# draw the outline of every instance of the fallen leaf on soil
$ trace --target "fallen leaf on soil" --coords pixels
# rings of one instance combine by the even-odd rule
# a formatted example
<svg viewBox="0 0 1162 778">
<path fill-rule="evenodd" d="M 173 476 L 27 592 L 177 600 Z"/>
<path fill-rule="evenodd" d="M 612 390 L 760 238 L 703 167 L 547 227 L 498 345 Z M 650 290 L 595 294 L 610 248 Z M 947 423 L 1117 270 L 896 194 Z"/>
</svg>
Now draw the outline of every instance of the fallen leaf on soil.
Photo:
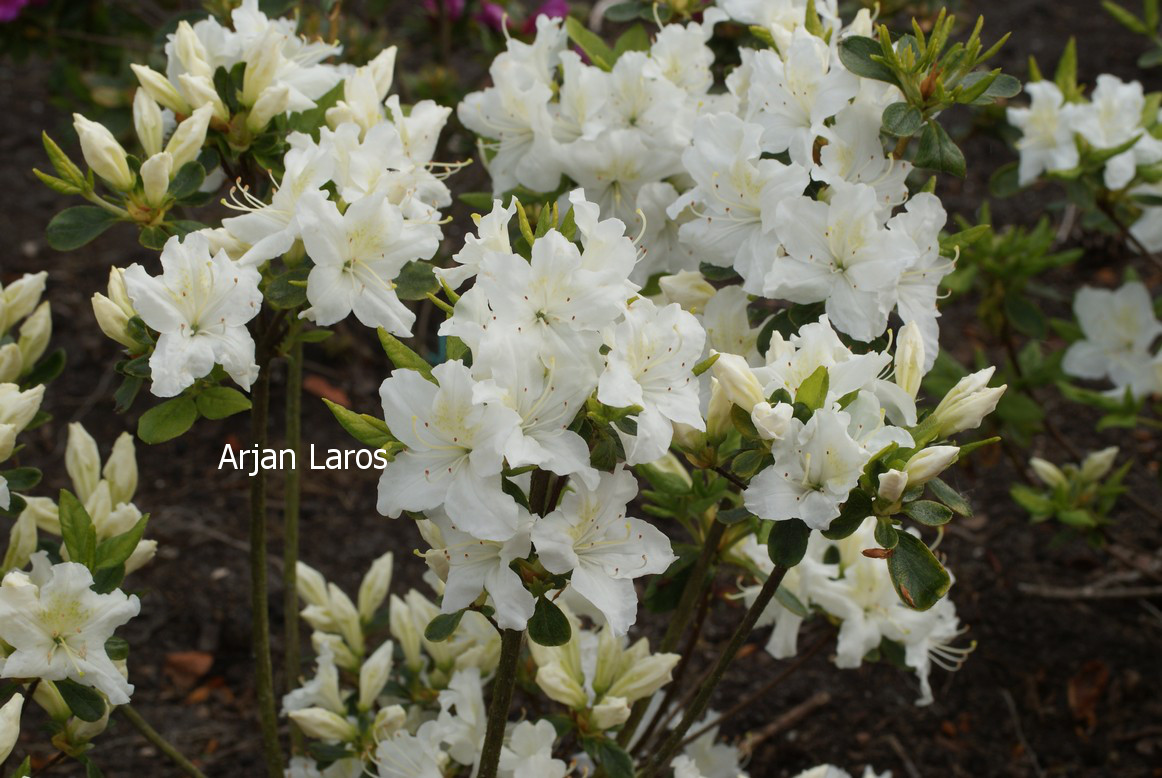
<svg viewBox="0 0 1162 778">
<path fill-rule="evenodd" d="M 303 380 L 303 388 L 309 393 L 317 397 L 329 400 L 345 407 L 350 407 L 352 401 L 344 390 L 334 385 L 324 378 L 316 374 L 307 374 Z"/>
<path fill-rule="evenodd" d="M 165 661 L 165 673 L 175 685 L 181 688 L 190 688 L 203 676 L 209 671 L 213 663 L 213 657 L 209 652 L 196 651 L 168 652 Z"/>
<path fill-rule="evenodd" d="M 1084 728 L 1078 727 L 1079 734 L 1088 735 L 1095 730 L 1097 723 L 1096 707 L 1107 687 L 1110 674 L 1108 666 L 1100 660 L 1090 660 L 1084 664 L 1076 674 L 1069 679 L 1067 690 L 1068 704 L 1078 724 L 1084 724 Z"/>
</svg>

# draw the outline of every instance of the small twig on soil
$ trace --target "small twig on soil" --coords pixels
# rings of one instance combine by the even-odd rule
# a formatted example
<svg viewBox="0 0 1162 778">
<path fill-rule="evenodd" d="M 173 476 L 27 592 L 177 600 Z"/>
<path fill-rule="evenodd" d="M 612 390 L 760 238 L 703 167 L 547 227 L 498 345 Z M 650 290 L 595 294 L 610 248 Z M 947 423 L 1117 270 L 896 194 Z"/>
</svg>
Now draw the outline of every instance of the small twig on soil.
<svg viewBox="0 0 1162 778">
<path fill-rule="evenodd" d="M 1127 599 L 1162 596 L 1162 586 L 1151 586 L 1108 588 L 1101 588 L 1093 586 L 1071 587 L 1061 587 L 1050 585 L 1020 582 L 1017 587 L 1022 593 L 1050 599 L 1075 599 L 1084 600 Z"/>
<path fill-rule="evenodd" d="M 747 735 L 739 746 L 739 751 L 745 756 L 749 756 L 761 743 L 799 723 L 815 711 L 829 704 L 832 696 L 826 691 L 821 691 L 788 710 L 757 732 Z"/>
<path fill-rule="evenodd" d="M 1035 773 L 1039 778 L 1045 775 L 1040 764 L 1036 754 L 1026 737 L 1022 726 L 1016 704 L 1010 692 L 1003 688 L 999 690 L 1009 712 L 1019 742 L 1023 750 L 1028 756 Z"/>
<path fill-rule="evenodd" d="M 909 778 L 922 778 L 922 774 L 911 760 L 902 744 L 894 734 L 890 734 L 886 736 L 886 741 L 900 760 Z"/>
<path fill-rule="evenodd" d="M 167 740 L 143 719 L 140 714 L 129 705 L 121 705 L 117 709 L 149 742 L 166 754 L 177 767 L 192 778 L 206 778 L 204 774 L 194 765 L 172 744 Z"/>
<path fill-rule="evenodd" d="M 57 753 L 32 774 L 32 778 L 39 778 L 49 771 L 53 767 L 61 762 L 67 755 L 62 751 Z"/>
</svg>

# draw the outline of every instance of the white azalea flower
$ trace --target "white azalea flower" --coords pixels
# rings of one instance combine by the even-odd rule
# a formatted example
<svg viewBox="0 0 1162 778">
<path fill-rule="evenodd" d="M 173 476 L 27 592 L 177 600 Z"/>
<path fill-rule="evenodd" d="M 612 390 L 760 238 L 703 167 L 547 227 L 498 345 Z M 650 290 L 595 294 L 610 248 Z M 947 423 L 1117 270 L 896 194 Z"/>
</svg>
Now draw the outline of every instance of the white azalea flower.
<svg viewBox="0 0 1162 778">
<path fill-rule="evenodd" d="M 193 232 L 183 238 L 175 236 L 167 241 L 161 255 L 162 274 L 152 278 L 141 265 L 135 263 L 123 272 L 126 288 L 135 309 L 146 324 L 161 334 L 150 360 L 152 377 L 151 392 L 160 397 L 174 396 L 211 371 L 216 363 L 221 365 L 235 382 L 247 389 L 258 375 L 258 367 L 254 360 L 255 343 L 244 325 L 259 312 L 262 299 L 258 286 L 260 276 L 256 269 L 232 261 L 223 251 L 212 255 L 206 237 Z"/>
<path fill-rule="evenodd" d="M 51 565 L 43 552 L 33 556 L 32 574 L 15 571 L 6 575 L 0 588 L 0 638 L 15 649 L 5 660 L 0 676 L 7 678 L 44 678 L 50 680 L 69 679 L 102 691 L 113 705 L 127 704 L 134 687 L 127 682 L 105 651 L 105 643 L 116 629 L 140 613 L 140 603 L 136 595 L 126 595 L 119 589 L 104 595 L 93 592 L 93 575 L 84 565 L 68 562 Z"/>
<path fill-rule="evenodd" d="M 557 731 L 548 720 L 530 721 L 526 720 L 519 723 L 513 728 L 507 743 L 502 749 L 499 764 L 499 775 L 503 778 L 565 778 L 570 768 L 564 761 L 553 758 L 552 753 Z"/>
<path fill-rule="evenodd" d="M 1075 296 L 1074 311 L 1085 338 L 1074 343 L 1067 349 L 1062 367 L 1067 374 L 1081 378 L 1110 380 L 1115 386 L 1111 393 L 1120 396 L 1128 388 L 1138 399 L 1162 390 L 1162 361 L 1157 354 L 1151 354 L 1153 344 L 1162 332 L 1162 324 L 1154 314 L 1153 303 L 1145 286 L 1139 282 L 1129 282 L 1113 291 L 1084 286 Z"/>
<path fill-rule="evenodd" d="M 1153 137 L 1141 124 L 1146 102 L 1142 84 L 1138 81 L 1124 82 L 1109 73 L 1097 76 L 1097 85 L 1090 97 L 1090 102 L 1076 108 L 1073 129 L 1097 149 L 1107 149 L 1119 146 L 1138 136 L 1138 140 L 1127 150 L 1107 160 L 1104 169 L 1104 181 L 1107 187 L 1115 190 L 1123 188 L 1132 180 L 1139 165 L 1150 165 L 1162 160 L 1162 140 Z"/>
<path fill-rule="evenodd" d="M 1016 145 L 1020 153 L 1019 172 L 1019 183 L 1023 186 L 1032 182 L 1044 171 L 1052 172 L 1072 169 L 1079 164 L 1079 153 L 1073 136 L 1079 108 L 1076 104 L 1067 104 L 1059 88 L 1051 81 L 1043 80 L 1026 84 L 1024 88 L 1032 100 L 1028 108 L 1007 108 L 1007 120 L 1023 133 Z"/>
</svg>

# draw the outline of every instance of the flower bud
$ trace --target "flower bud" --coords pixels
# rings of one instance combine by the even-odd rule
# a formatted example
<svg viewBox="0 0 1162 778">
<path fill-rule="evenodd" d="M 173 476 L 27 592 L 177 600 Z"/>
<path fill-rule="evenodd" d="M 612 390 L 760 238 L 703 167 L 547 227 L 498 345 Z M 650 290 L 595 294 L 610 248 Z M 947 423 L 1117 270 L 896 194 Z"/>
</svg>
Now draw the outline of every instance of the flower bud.
<svg viewBox="0 0 1162 778">
<path fill-rule="evenodd" d="M 996 368 L 990 367 L 964 377 L 953 388 L 939 403 L 932 416 L 938 424 L 937 433 L 938 437 L 946 437 L 958 432 L 978 427 L 984 417 L 993 411 L 1007 387 L 1006 385 L 994 388 L 986 387 Z"/>
<path fill-rule="evenodd" d="M 329 604 L 329 598 L 327 592 L 327 582 L 320 572 L 300 561 L 296 561 L 296 590 L 300 599 L 309 605 L 325 607 Z"/>
<path fill-rule="evenodd" d="M 733 428 L 732 415 L 732 404 L 718 379 L 712 376 L 710 383 L 710 397 L 706 421 L 706 435 L 709 441 L 716 444 L 725 438 Z"/>
<path fill-rule="evenodd" d="M 174 40 L 176 56 L 186 71 L 192 76 L 209 78 L 213 78 L 213 70 L 209 63 L 209 58 L 204 46 L 188 21 L 183 20 L 179 23 Z"/>
<path fill-rule="evenodd" d="M 20 720 L 24 699 L 23 694 L 16 692 L 0 709 L 0 763 L 4 762 L 12 752 L 20 732 Z"/>
<path fill-rule="evenodd" d="M 1067 485 L 1068 480 L 1062 470 L 1052 463 L 1044 459 L 1037 457 L 1032 457 L 1029 462 L 1030 467 L 1034 472 L 1038 479 L 1051 488 L 1063 487 Z"/>
<path fill-rule="evenodd" d="M 126 152 L 107 128 L 80 115 L 74 113 L 74 127 L 79 137 L 84 158 L 91 169 L 114 188 L 120 191 L 127 191 L 133 188 L 135 180 L 133 173 L 129 168 Z"/>
<path fill-rule="evenodd" d="M 664 276 L 659 280 L 659 285 L 664 296 L 670 302 L 676 302 L 684 309 L 692 313 L 700 313 L 716 292 L 715 288 L 707 282 L 700 272 L 692 271 L 682 271 L 674 275 Z"/>
<path fill-rule="evenodd" d="M 18 321 L 26 316 L 35 309 L 43 294 L 47 278 L 47 272 L 42 271 L 35 274 L 26 274 L 0 291 L 0 334 L 4 334 Z"/>
<path fill-rule="evenodd" d="M 749 414 L 756 404 L 764 401 L 763 388 L 744 358 L 736 354 L 720 353 L 712 368 L 713 373 L 731 403 L 740 407 Z"/>
<path fill-rule="evenodd" d="M 625 723 L 631 714 L 631 710 L 626 699 L 622 697 L 612 697 L 606 696 L 596 705 L 592 709 L 589 719 L 590 726 L 602 731 L 607 730 Z"/>
<path fill-rule="evenodd" d="M 551 662 L 539 667 L 535 679 L 536 684 L 551 699 L 575 710 L 584 709 L 588 703 L 588 696 L 584 689 L 560 662 Z"/>
<path fill-rule="evenodd" d="M 373 59 L 367 65 L 374 79 L 379 101 L 383 101 L 390 90 L 393 80 L 397 50 L 397 46 L 390 46 L 382 51 Z"/>
<path fill-rule="evenodd" d="M 34 517 L 23 510 L 10 530 L 8 547 L 4 557 L 0 573 L 15 569 L 21 569 L 27 565 L 31 556 L 37 549 L 37 525 Z"/>
<path fill-rule="evenodd" d="M 164 131 L 164 122 L 160 108 L 157 103 L 144 88 L 139 88 L 134 95 L 133 108 L 133 119 L 135 131 L 142 146 L 146 157 L 151 157 L 162 150 Z"/>
<path fill-rule="evenodd" d="M 211 118 L 216 115 L 215 107 L 210 103 L 206 103 L 199 106 L 189 117 L 179 124 L 166 145 L 166 151 L 173 157 L 173 170 L 177 171 L 187 163 L 196 159 L 202 148 Z"/>
<path fill-rule="evenodd" d="M 1113 446 L 1089 454 L 1081 463 L 1080 476 L 1084 481 L 1095 482 L 1103 478 L 1111 469 L 1119 452 L 1119 447 Z"/>
<path fill-rule="evenodd" d="M 642 656 L 638 661 L 628 662 L 627 666 L 606 692 L 607 696 L 623 697 L 631 702 L 651 695 L 671 680 L 673 669 L 681 658 L 679 654 L 667 653 Z"/>
<path fill-rule="evenodd" d="M 29 515 L 40 531 L 60 536 L 61 530 L 59 520 L 59 511 L 57 505 L 50 497 L 25 497 L 26 505 L 20 516 Z"/>
<path fill-rule="evenodd" d="M 922 335 L 918 324 L 913 320 L 902 327 L 899 333 L 895 356 L 895 383 L 915 400 L 923 378 L 926 354 Z"/>
<path fill-rule="evenodd" d="M 329 583 L 327 587 L 329 598 L 329 609 L 339 631 L 347 644 L 357 656 L 364 652 L 364 642 L 361 622 L 356 608 L 348 596 L 337 586 L 333 583 Z"/>
<path fill-rule="evenodd" d="M 288 715 L 307 737 L 330 742 L 346 742 L 354 740 L 358 737 L 359 733 L 356 727 L 344 717 L 320 707 L 310 707 L 292 711 Z"/>
<path fill-rule="evenodd" d="M 67 721 L 62 736 L 66 743 L 74 749 L 84 750 L 88 743 L 106 731 L 110 715 L 113 707 L 106 702 L 103 715 L 96 721 L 88 722 L 74 716 Z"/>
<path fill-rule="evenodd" d="M 137 545 L 125 563 L 126 575 L 130 574 L 140 569 L 150 562 L 156 555 L 158 544 L 156 540 L 148 539 L 144 539 L 139 541 Z"/>
<path fill-rule="evenodd" d="M 39 410 L 46 387 L 42 384 L 22 392 L 15 384 L 0 384 L 0 424 L 11 424 L 18 435 L 31 421 Z"/>
<path fill-rule="evenodd" d="M 102 472 L 104 478 L 109 482 L 111 498 L 114 505 L 130 502 L 135 494 L 138 482 L 138 472 L 133 435 L 123 431 L 116 440 Z"/>
<path fill-rule="evenodd" d="M 15 425 L 7 423 L 0 423 L 0 463 L 8 458 L 14 450 L 18 431 Z"/>
<path fill-rule="evenodd" d="M 908 483 L 908 477 L 906 473 L 895 469 L 891 469 L 879 475 L 879 487 L 877 493 L 878 497 L 890 503 L 894 503 L 900 499 Z"/>
<path fill-rule="evenodd" d="M 129 317 L 135 316 L 136 312 L 128 295 L 123 276 L 123 270 L 113 266 L 110 270 L 109 279 L 107 285 L 107 293 L 110 300 L 116 305 Z"/>
<path fill-rule="evenodd" d="M 926 483 L 936 477 L 955 462 L 959 455 L 959 447 L 947 445 L 926 448 L 912 456 L 904 467 L 908 477 L 907 486 L 914 486 Z"/>
<path fill-rule="evenodd" d="M 52 334 L 52 326 L 50 305 L 49 301 L 44 301 L 28 319 L 22 324 L 18 341 L 22 364 L 26 368 L 31 368 L 40 358 L 44 354 Z"/>
<path fill-rule="evenodd" d="M 192 108 L 196 109 L 208 105 L 212 107 L 212 116 L 224 122 L 229 120 L 229 112 L 210 79 L 206 77 L 196 77 L 183 72 L 178 78 L 179 82 L 187 97 Z"/>
<path fill-rule="evenodd" d="M 18 343 L 7 343 L 0 347 L 0 383 L 11 383 L 16 381 L 23 369 L 23 361 Z"/>
<path fill-rule="evenodd" d="M 393 554 L 389 552 L 374 560 L 363 578 L 357 595 L 358 611 L 361 618 L 366 622 L 372 621 L 376 612 L 384 602 L 391 582 L 393 570 Z"/>
<path fill-rule="evenodd" d="M 789 428 L 793 413 L 793 407 L 787 403 L 779 403 L 772 407 L 768 402 L 764 401 L 755 405 L 751 412 L 751 418 L 761 438 L 768 440 L 781 440 Z"/>
<path fill-rule="evenodd" d="M 87 502 L 96 490 L 100 477 L 101 464 L 96 442 L 79 422 L 72 422 L 68 428 L 68 436 L 65 455 L 66 469 L 74 487 L 76 495 L 80 501 Z"/>
<path fill-rule="evenodd" d="M 395 704 L 380 709 L 377 713 L 372 727 L 375 739 L 379 741 L 389 738 L 402 729 L 406 723 L 407 713 L 402 706 Z"/>
<path fill-rule="evenodd" d="M 370 710 L 389 679 L 392 663 L 393 644 L 390 640 L 385 642 L 374 651 L 364 662 L 360 670 L 358 706 L 361 711 Z"/>
<path fill-rule="evenodd" d="M 406 666 L 414 672 L 419 671 L 423 666 L 424 662 L 420 646 L 420 634 L 416 629 L 411 615 L 409 606 L 400 598 L 394 594 L 389 597 L 389 622 L 391 635 L 400 646 L 405 659 Z"/>
<path fill-rule="evenodd" d="M 266 33 L 252 44 L 244 60 L 246 64 L 243 79 L 241 101 L 244 106 L 254 106 L 263 92 L 270 86 L 284 62 L 282 51 L 287 36 L 272 25 L 268 27 Z"/>
<path fill-rule="evenodd" d="M 329 652 L 333 657 L 335 664 L 339 667 L 354 673 L 359 671 L 361 664 L 360 660 L 354 655 L 338 635 L 319 631 L 314 631 L 311 636 L 311 642 L 316 654 L 321 655 L 325 652 Z"/>
<path fill-rule="evenodd" d="M 71 710 L 56 686 L 52 681 L 42 678 L 31 698 L 56 722 L 64 722 L 72 715 Z"/>
<path fill-rule="evenodd" d="M 288 85 L 276 85 L 268 88 L 261 93 L 251 109 L 246 119 L 246 125 L 248 130 L 253 133 L 258 133 L 265 129 L 273 118 L 286 112 L 290 104 L 290 90 Z"/>
<path fill-rule="evenodd" d="M 94 293 L 91 299 L 94 314 L 99 327 L 106 336 L 130 349 L 136 349 L 140 345 L 129 335 L 128 328 L 129 316 L 109 298 L 99 293 Z"/>
<path fill-rule="evenodd" d="M 174 86 L 166 77 L 149 67 L 132 63 L 131 68 L 137 78 L 139 83 L 148 96 L 161 105 L 180 115 L 190 115 L 191 107 Z"/>
<path fill-rule="evenodd" d="M 122 534 L 133 528 L 142 517 L 141 511 L 133 503 L 120 503 L 105 511 L 103 518 L 99 522 L 94 517 L 94 523 L 99 540 Z M 104 495 L 101 499 L 104 504 L 112 507 L 111 486 L 107 480 L 102 479 L 93 495 Z"/>
<path fill-rule="evenodd" d="M 174 161 L 172 155 L 163 151 L 152 156 L 143 163 L 140 170 L 140 174 L 143 184 L 146 203 L 155 208 L 159 208 L 164 204 L 174 170 Z"/>
</svg>

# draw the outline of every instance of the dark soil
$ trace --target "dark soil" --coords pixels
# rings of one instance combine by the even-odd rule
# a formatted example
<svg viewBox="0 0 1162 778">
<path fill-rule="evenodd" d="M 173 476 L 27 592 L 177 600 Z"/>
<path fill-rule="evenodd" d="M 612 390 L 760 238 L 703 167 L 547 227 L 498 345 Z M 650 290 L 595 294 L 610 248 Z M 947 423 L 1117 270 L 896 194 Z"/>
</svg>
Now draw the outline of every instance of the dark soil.
<svg viewBox="0 0 1162 778">
<path fill-rule="evenodd" d="M 834 669 L 823 650 L 766 697 L 723 727 L 729 739 L 758 731 L 812 697 L 819 704 L 757 744 L 748 768 L 754 778 L 789 775 L 823 761 L 856 771 L 867 765 L 902 776 L 1162 776 L 1162 616 L 1159 597 L 1097 600 L 1055 599 L 1022 593 L 1022 582 L 1071 589 L 1116 573 L 1138 586 L 1158 584 L 1109 553 L 1075 543 L 1055 544 L 1053 528 L 1033 525 L 1007 497 L 1008 485 L 1019 477 L 999 451 L 981 454 L 958 478 L 978 510 L 974 518 L 954 523 L 940 548 L 957 579 L 951 595 L 978 648 L 956 675 L 934 670 L 935 705 L 917 709 L 915 681 L 886 663 L 846 672 Z M 210 776 L 262 775 L 251 668 L 245 475 L 216 469 L 224 445 L 247 440 L 245 416 L 202 424 L 176 442 L 138 449 L 142 478 L 136 504 L 152 515 L 148 535 L 161 543 L 158 559 L 130 580 L 143 597 L 142 615 L 128 626 L 135 707 Z M 0 200 L 0 279 L 47 268 L 56 344 L 68 350 L 69 367 L 50 388 L 45 405 L 55 419 L 29 436 L 29 460 L 46 469 L 45 495 L 66 484 L 62 457 L 68 421 L 82 421 L 106 450 L 120 430 L 132 430 L 146 400 L 126 419 L 111 409 L 117 347 L 99 332 L 92 318 L 88 297 L 103 288 L 109 266 L 155 261 L 127 229 L 115 229 L 81 251 L 61 255 L 46 246 L 42 231 L 53 214 L 71 203 L 42 187 L 28 171 L 45 163 L 38 136 L 43 127 L 60 140 L 73 138 L 66 114 L 49 104 L 47 95 L 61 91 L 42 63 L 0 64 L 0 180 L 6 184 Z M 311 473 L 303 484 L 303 559 L 352 593 L 369 561 L 389 548 L 396 552 L 396 589 L 418 584 L 424 565 L 410 553 L 421 541 L 410 521 L 384 519 L 375 510 L 376 472 L 355 470 Z M 1158 73 L 1142 74 L 1133 63 L 1143 44 L 1118 27 L 1091 1 L 1006 0 L 962 7 L 963 16 L 986 13 L 986 39 L 1010 29 L 1014 35 L 999 64 L 1021 77 L 1030 53 L 1049 71 L 1069 35 L 1081 36 L 1081 80 L 1106 72 L 1147 80 L 1147 90 L 1159 88 Z M 356 410 L 377 413 L 377 389 L 388 368 L 368 329 L 340 326 L 338 336 L 313 352 L 306 371 L 346 393 Z M 1093 419 L 1061 404 L 1049 412 L 1083 450 L 1117 443 L 1138 457 L 1133 489 L 1150 504 L 1160 505 L 1157 440 L 1113 431 L 1095 437 Z M 116 716 L 92 756 L 109 776 L 180 775 L 126 722 Z M 1124 501 L 1116 511 L 1114 554 L 1159 578 L 1160 520 Z M 940 193 L 951 210 L 971 208 L 986 196 L 988 173 L 1013 157 L 1000 141 L 974 137 L 966 146 L 971 178 L 963 182 L 942 179 Z M 725 710 L 783 667 L 760 650 L 766 635 L 758 634 L 749 658 L 738 662 L 721 689 L 715 707 Z M 951 305 L 943 322 L 944 344 L 965 361 L 984 339 L 968 300 Z M 740 616 L 736 604 L 716 602 L 687 680 L 696 676 Z M 1068 291 L 1128 261 L 1120 249 L 1092 251 L 1077 265 L 1050 280 Z M 307 396 L 304 442 L 322 449 L 349 445 L 321 402 Z M 1043 212 L 1048 193 L 1035 191 L 996 208 L 997 221 L 1032 221 Z M 281 560 L 273 556 L 270 579 L 275 656 L 283 652 Z M 271 500 L 272 552 L 280 553 L 280 481 L 275 477 Z M 47 742 L 30 705 L 20 749 Z M 208 672 L 191 676 L 179 653 L 195 651 L 213 657 Z M 452 180 L 457 191 L 484 190 L 478 168 Z M 1034 442 L 1035 450 L 1058 461 L 1066 457 L 1048 437 Z M 828 627 L 818 619 L 806 626 L 801 645 L 806 648 Z M 459 211 L 446 245 L 456 246 L 468 222 Z M 417 39 L 409 61 L 422 62 L 431 42 Z M 275 372 L 273 417 L 279 419 L 282 376 Z M 660 618 L 643 613 L 645 634 L 657 634 Z M 468 60 L 461 81 L 484 69 Z M 54 769 L 55 774 L 78 774 L 68 764 Z"/>
</svg>

